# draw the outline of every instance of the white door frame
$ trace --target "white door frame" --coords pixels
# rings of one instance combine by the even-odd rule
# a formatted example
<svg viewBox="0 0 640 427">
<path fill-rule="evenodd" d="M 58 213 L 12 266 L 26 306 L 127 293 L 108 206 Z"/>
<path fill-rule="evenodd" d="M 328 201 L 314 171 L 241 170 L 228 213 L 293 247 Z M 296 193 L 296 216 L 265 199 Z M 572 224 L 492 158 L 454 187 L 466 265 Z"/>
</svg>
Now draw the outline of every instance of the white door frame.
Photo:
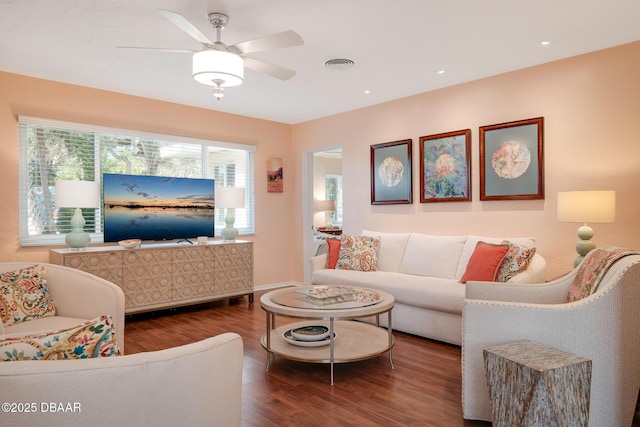
<svg viewBox="0 0 640 427">
<path fill-rule="evenodd" d="M 315 153 L 338 149 L 342 149 L 342 144 L 303 151 L 303 178 L 302 195 L 303 213 L 302 230 L 303 246 L 304 278 L 305 284 L 311 284 L 311 269 L 310 260 L 313 249 L 313 221 L 314 209 L 313 211 L 314 202 L 313 191 L 314 175 L 313 158 Z"/>
</svg>

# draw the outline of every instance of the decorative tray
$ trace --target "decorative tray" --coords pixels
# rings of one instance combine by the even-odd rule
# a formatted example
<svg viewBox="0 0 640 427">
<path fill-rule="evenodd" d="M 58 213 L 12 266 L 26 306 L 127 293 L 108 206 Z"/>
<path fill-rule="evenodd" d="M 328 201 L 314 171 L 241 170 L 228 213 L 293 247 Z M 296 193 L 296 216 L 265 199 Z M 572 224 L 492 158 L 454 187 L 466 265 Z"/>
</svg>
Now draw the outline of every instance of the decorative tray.
<svg viewBox="0 0 640 427">
<path fill-rule="evenodd" d="M 344 287 L 332 287 L 314 286 L 314 287 L 296 291 L 304 295 L 312 298 L 321 299 L 341 297 L 349 296 L 355 294 L 356 290 L 352 288 Z"/>
<path fill-rule="evenodd" d="M 318 347 L 325 346 L 330 344 L 330 338 L 327 333 L 327 335 L 324 339 L 313 341 L 305 341 L 294 338 L 292 334 L 292 330 L 287 330 L 283 335 L 284 340 L 290 344 L 302 347 Z M 337 339 L 337 335 L 334 331 L 333 338 L 334 340 Z"/>
<path fill-rule="evenodd" d="M 304 295 L 304 300 L 314 305 L 321 306 L 326 306 L 343 303 L 352 304 L 357 304 L 354 306 L 362 306 L 379 303 L 382 299 L 376 291 L 370 289 L 335 286 L 314 286 L 314 287 L 297 290 L 296 292 Z"/>
</svg>

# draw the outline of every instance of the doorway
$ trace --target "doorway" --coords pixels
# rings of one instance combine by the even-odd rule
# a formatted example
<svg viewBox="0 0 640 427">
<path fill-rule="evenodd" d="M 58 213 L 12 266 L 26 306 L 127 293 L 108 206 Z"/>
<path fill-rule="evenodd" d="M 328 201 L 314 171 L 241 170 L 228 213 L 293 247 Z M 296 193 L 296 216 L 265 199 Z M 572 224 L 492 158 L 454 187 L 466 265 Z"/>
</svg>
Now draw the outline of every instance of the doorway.
<svg viewBox="0 0 640 427">
<path fill-rule="evenodd" d="M 303 223 L 304 273 L 305 283 L 309 284 L 311 279 L 311 271 L 309 259 L 316 254 L 317 244 L 315 236 L 318 231 L 325 232 L 330 232 L 335 235 L 341 232 L 343 212 L 342 207 L 343 203 L 342 196 L 342 146 L 334 146 L 305 152 L 304 157 Z"/>
</svg>

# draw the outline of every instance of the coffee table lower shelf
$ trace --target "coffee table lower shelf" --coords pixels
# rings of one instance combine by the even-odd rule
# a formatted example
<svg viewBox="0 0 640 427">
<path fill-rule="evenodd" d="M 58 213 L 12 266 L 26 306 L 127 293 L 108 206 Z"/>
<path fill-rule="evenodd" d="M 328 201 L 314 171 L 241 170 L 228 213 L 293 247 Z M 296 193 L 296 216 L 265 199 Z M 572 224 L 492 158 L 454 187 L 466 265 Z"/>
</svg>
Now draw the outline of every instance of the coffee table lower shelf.
<svg viewBox="0 0 640 427">
<path fill-rule="evenodd" d="M 393 335 L 386 329 L 362 322 L 350 320 L 339 320 L 334 322 L 335 339 L 334 344 L 334 356 L 333 363 L 344 363 L 370 359 L 388 351 L 391 365 L 393 368 L 391 350 L 395 342 Z M 266 332 L 261 339 L 261 344 L 269 353 L 284 357 L 291 360 L 313 363 L 332 363 L 330 352 L 330 345 L 318 347 L 303 347 L 290 344 L 284 339 L 283 334 L 290 329 L 308 325 L 323 325 L 329 327 L 329 320 L 308 321 L 290 323 L 271 330 L 270 349 L 267 345 Z"/>
</svg>

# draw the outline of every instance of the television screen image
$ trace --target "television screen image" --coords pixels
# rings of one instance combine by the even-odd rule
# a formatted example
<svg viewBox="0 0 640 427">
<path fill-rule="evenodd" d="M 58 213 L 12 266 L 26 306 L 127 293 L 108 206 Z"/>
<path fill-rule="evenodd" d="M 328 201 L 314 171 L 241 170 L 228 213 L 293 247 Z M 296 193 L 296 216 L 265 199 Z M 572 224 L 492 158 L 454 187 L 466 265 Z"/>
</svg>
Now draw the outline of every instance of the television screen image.
<svg viewBox="0 0 640 427">
<path fill-rule="evenodd" d="M 117 174 L 103 174 L 104 242 L 115 242 L 128 239 L 140 239 L 144 241 L 187 239 L 199 236 L 214 236 L 215 183 L 213 179 L 183 178 Z"/>
</svg>

